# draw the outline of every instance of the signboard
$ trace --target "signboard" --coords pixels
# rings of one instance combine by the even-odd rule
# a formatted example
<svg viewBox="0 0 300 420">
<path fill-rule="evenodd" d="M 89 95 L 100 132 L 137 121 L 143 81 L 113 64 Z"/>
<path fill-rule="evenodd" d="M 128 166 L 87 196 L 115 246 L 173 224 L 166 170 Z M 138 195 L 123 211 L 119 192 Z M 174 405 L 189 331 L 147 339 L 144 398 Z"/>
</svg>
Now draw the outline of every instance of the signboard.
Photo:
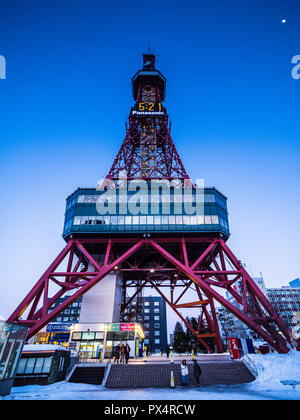
<svg viewBox="0 0 300 420">
<path fill-rule="evenodd" d="M 231 337 L 227 337 L 228 351 L 229 349 L 230 354 L 232 359 L 240 359 L 240 354 L 239 350 L 238 341 L 236 338 Z"/>
<path fill-rule="evenodd" d="M 151 102 L 153 103 L 140 102 L 135 105 L 132 111 L 132 115 L 138 116 L 151 115 L 164 115 L 164 111 L 161 103 L 157 103 Z"/>
<path fill-rule="evenodd" d="M 71 353 L 71 357 L 76 357 L 77 355 L 78 347 L 79 343 L 75 342 L 71 342 L 70 340 L 68 347 L 68 351 L 69 349 Z"/>
<path fill-rule="evenodd" d="M 139 357 L 139 351 L 140 347 L 139 344 L 139 340 L 140 339 L 136 338 L 135 347 L 135 356 L 138 357 Z"/>
<path fill-rule="evenodd" d="M 120 324 L 120 331 L 135 331 L 135 324 L 133 323 L 128 323 L 124 324 Z"/>
<path fill-rule="evenodd" d="M 135 324 L 133 323 L 111 323 L 110 325 L 109 323 L 108 331 L 135 331 Z"/>
<path fill-rule="evenodd" d="M 108 329 L 108 331 L 118 331 L 120 330 L 119 325 L 120 324 L 109 324 Z"/>
<path fill-rule="evenodd" d="M 72 325 L 73 324 L 67 324 L 61 323 L 63 324 L 48 324 L 46 328 L 46 332 L 70 332 Z"/>
</svg>

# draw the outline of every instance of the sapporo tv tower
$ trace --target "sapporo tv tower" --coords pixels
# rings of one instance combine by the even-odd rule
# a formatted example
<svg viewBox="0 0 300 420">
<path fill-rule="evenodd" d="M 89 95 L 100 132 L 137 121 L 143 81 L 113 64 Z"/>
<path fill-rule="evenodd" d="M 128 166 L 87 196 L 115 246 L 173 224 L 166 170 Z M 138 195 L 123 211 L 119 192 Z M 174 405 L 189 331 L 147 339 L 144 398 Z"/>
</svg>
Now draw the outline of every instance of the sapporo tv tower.
<svg viewBox="0 0 300 420">
<path fill-rule="evenodd" d="M 203 215 L 177 214 L 175 202 L 175 190 L 171 189 L 168 213 L 162 211 L 162 202 L 154 212 L 150 202 L 137 214 L 121 211 L 121 202 L 117 205 L 115 214 L 99 214 L 97 203 L 104 190 L 97 188 L 79 189 L 67 198 L 67 204 L 63 237 L 67 244 L 9 318 L 8 322 L 15 322 L 29 326 L 29 338 L 37 333 L 79 297 L 89 295 L 108 279 L 120 291 L 114 295 L 118 302 L 112 302 L 119 310 L 119 320 L 126 308 L 145 288 L 152 288 L 164 299 L 191 332 L 209 352 L 223 352 L 215 308 L 215 301 L 223 306 L 279 352 L 287 353 L 292 343 L 289 329 L 226 243 L 229 237 L 228 215 L 226 197 L 214 188 L 204 187 Z M 132 91 L 135 103 L 130 112 L 128 129 L 124 140 L 106 179 L 106 185 L 115 185 L 116 195 L 120 194 L 120 173 L 126 173 L 126 182 L 142 180 L 148 184 L 154 180 L 167 180 L 192 185 L 173 142 L 168 125 L 168 115 L 163 103 L 165 98 L 166 80 L 155 67 L 155 55 L 143 54 L 143 67 L 132 79 Z M 197 309 L 199 316 L 198 328 L 192 327 L 180 312 L 187 308 Z M 68 292 L 69 297 L 52 310 L 54 304 Z M 98 293 L 98 306 L 104 305 L 105 294 Z M 134 192 L 128 190 L 128 201 Z M 193 185 L 192 196 L 196 194 Z M 203 334 L 203 325 L 207 326 Z"/>
</svg>

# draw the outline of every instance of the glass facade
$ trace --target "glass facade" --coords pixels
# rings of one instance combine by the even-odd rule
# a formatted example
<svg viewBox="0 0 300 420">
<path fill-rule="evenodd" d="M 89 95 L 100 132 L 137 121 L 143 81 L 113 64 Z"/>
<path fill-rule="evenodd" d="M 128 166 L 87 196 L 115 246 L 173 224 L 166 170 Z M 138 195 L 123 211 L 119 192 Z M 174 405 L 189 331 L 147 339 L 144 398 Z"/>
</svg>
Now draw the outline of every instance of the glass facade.
<svg viewBox="0 0 300 420">
<path fill-rule="evenodd" d="M 294 326 L 293 322 L 293 318 L 296 314 L 300 313 L 300 288 L 295 288 L 286 287 L 282 288 L 271 288 L 267 289 L 267 294 L 270 301 L 273 306 L 278 313 L 284 320 L 291 329 Z"/>
<path fill-rule="evenodd" d="M 138 231 L 147 232 L 154 232 L 158 231 L 165 232 L 179 231 L 186 232 L 221 232 L 229 237 L 229 230 L 227 206 L 227 199 L 218 191 L 214 188 L 205 188 L 203 198 L 203 209 L 202 214 L 186 214 L 183 204 L 182 206 L 183 214 L 178 214 L 178 209 L 176 206 L 177 199 L 176 195 L 172 194 L 166 199 L 161 195 L 149 195 L 145 206 L 141 208 L 138 214 L 122 214 L 125 212 L 120 210 L 122 202 L 130 202 L 136 192 L 132 193 L 128 192 L 127 198 L 120 197 L 116 193 L 117 201 L 113 210 L 110 214 L 100 215 L 97 210 L 97 202 L 102 193 L 94 189 L 79 189 L 68 198 L 66 208 L 64 230 L 64 236 L 74 233 L 129 232 L 134 232 Z M 193 189 L 193 193 L 189 198 L 191 203 L 195 203 L 196 197 L 196 193 Z"/>
<path fill-rule="evenodd" d="M 136 351 L 136 341 L 142 343 L 144 336 L 143 330 L 139 324 L 135 323 L 103 323 L 103 324 L 94 324 L 94 330 L 86 329 L 86 324 L 78 324 L 74 325 L 74 330 L 71 336 L 71 341 L 76 344 L 77 351 L 80 358 L 92 359 L 109 358 L 112 356 L 112 351 L 113 347 L 119 344 L 129 344 L 131 348 L 131 356 L 137 356 Z"/>
<path fill-rule="evenodd" d="M 27 333 L 27 328 L 19 325 L 5 323 L 4 321 L 0 321 L 0 388 L 1 386 L 1 381 L 11 380 L 14 378 Z"/>
<path fill-rule="evenodd" d="M 18 375 L 31 374 L 49 374 L 50 372 L 53 357 L 31 357 L 29 358 L 23 358 L 21 359 L 16 372 Z"/>
</svg>

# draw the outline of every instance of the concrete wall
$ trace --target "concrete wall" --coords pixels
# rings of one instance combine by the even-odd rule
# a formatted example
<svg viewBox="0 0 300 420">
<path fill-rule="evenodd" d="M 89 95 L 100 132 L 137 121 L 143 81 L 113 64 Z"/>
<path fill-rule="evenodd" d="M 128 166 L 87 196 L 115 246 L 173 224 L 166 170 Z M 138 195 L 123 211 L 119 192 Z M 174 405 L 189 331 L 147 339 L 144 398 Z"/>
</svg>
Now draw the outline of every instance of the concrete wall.
<svg viewBox="0 0 300 420">
<path fill-rule="evenodd" d="M 121 294 L 121 275 L 117 273 L 113 273 L 108 275 L 104 278 L 83 296 L 79 323 L 91 323 L 114 322 L 120 322 Z M 93 257 L 98 264 L 101 264 L 104 258 L 104 255 L 93 255 Z M 94 271 L 92 264 L 89 264 L 88 270 L 89 272 Z"/>
</svg>

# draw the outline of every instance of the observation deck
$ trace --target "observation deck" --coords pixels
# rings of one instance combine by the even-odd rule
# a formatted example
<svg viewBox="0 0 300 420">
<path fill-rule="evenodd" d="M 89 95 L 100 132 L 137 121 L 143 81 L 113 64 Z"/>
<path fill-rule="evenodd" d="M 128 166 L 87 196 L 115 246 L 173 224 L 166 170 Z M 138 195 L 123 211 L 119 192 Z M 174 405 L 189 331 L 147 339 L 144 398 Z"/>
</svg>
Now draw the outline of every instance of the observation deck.
<svg viewBox="0 0 300 420">
<path fill-rule="evenodd" d="M 141 210 L 139 214 L 133 214 L 128 211 L 127 213 L 121 212 L 120 204 L 117 202 L 114 214 L 99 214 L 97 207 L 97 203 L 100 197 L 103 193 L 94 188 L 79 188 L 67 198 L 63 236 L 67 240 L 71 237 L 82 236 L 95 236 L 111 234 L 164 233 L 175 233 L 196 234 L 203 233 L 205 236 L 213 234 L 219 236 L 219 233 L 227 238 L 230 236 L 229 230 L 227 204 L 227 198 L 214 187 L 204 188 L 203 201 L 203 209 L 201 214 L 187 214 L 182 204 L 182 214 L 176 214 L 176 207 L 174 198 L 174 194 L 171 193 L 169 202 L 162 202 L 161 197 L 155 196 L 150 197 L 146 206 L 146 212 Z M 127 199 L 129 203 L 136 192 L 128 191 Z M 195 199 L 196 193 L 193 188 L 193 200 Z"/>
</svg>

